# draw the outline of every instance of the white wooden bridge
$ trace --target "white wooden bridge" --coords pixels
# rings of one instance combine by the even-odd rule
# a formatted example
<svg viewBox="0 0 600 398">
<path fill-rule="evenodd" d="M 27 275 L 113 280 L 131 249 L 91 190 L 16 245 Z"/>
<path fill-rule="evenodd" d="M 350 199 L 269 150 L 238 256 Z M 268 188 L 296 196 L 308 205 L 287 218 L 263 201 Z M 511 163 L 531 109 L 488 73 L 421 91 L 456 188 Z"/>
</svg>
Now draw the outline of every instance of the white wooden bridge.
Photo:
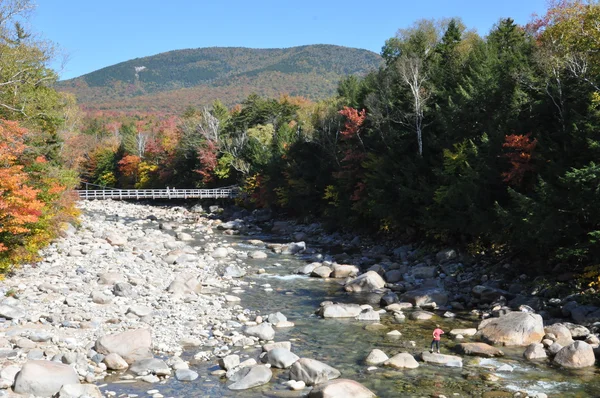
<svg viewBox="0 0 600 398">
<path fill-rule="evenodd" d="M 80 199 L 85 200 L 94 200 L 111 199 L 115 200 L 132 199 L 229 199 L 237 197 L 239 189 L 236 187 L 223 187 L 225 188 L 205 189 L 178 189 L 174 188 L 158 189 L 112 189 L 108 188 L 100 189 L 88 189 L 76 191 Z"/>
</svg>

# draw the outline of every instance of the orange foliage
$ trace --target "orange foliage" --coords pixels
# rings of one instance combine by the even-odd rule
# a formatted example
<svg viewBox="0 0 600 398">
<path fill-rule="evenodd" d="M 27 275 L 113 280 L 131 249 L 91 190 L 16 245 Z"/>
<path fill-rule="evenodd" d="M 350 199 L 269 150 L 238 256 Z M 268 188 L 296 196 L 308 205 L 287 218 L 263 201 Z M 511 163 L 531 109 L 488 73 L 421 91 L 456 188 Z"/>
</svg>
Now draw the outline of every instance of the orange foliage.
<svg viewBox="0 0 600 398">
<path fill-rule="evenodd" d="M 126 177 L 133 177 L 137 176 L 138 168 L 141 162 L 141 158 L 135 155 L 125 155 L 118 163 L 119 167 L 119 171 Z"/>
<path fill-rule="evenodd" d="M 28 133 L 26 129 L 22 128 L 15 122 L 0 120 L 0 235 L 5 234 L 19 235 L 29 233 L 28 224 L 34 223 L 38 220 L 45 205 L 37 197 L 39 190 L 32 187 L 29 175 L 23 170 L 24 166 L 18 162 L 27 147 L 24 143 L 24 138 Z M 0 242 L 0 251 L 9 250 L 4 243 Z"/>
<path fill-rule="evenodd" d="M 517 186 L 521 185 L 527 173 L 534 171 L 534 167 L 532 163 L 532 158 L 533 152 L 537 144 L 537 139 L 531 140 L 530 133 L 526 135 L 507 135 L 503 144 L 503 147 L 508 149 L 511 151 L 503 155 L 509 160 L 511 167 L 509 171 L 502 173 L 504 182 Z"/>
</svg>

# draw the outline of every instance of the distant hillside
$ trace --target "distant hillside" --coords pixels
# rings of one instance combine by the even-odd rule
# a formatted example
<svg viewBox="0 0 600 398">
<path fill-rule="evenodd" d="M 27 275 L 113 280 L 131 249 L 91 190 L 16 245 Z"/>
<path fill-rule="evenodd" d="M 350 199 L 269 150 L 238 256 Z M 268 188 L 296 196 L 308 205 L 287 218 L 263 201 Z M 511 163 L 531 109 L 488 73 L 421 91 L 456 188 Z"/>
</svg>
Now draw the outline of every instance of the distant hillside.
<svg viewBox="0 0 600 398">
<path fill-rule="evenodd" d="M 320 99 L 333 94 L 341 77 L 350 74 L 362 74 L 379 67 L 382 61 L 379 55 L 370 51 L 331 45 L 309 45 L 283 49 L 224 48 L 220 47 L 177 50 L 119 63 L 73 79 L 59 82 L 58 89 L 76 94 L 79 103 L 89 109 L 107 110 L 180 112 L 189 105 L 198 106 L 209 104 L 215 99 L 219 98 L 228 105 L 238 104 L 252 93 L 268 96 L 284 94 L 303 96 L 313 99 Z"/>
</svg>

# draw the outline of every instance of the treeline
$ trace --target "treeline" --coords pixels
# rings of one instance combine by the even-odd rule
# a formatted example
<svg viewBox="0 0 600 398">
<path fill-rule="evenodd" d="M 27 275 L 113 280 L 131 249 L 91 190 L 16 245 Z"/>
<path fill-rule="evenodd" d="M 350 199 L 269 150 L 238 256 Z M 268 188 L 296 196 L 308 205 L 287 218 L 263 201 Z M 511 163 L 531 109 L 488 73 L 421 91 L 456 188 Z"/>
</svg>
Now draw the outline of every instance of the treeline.
<svg viewBox="0 0 600 398">
<path fill-rule="evenodd" d="M 178 119 L 156 120 L 151 128 L 138 126 L 132 121 L 122 124 L 111 133 L 105 124 L 95 126 L 112 146 L 99 145 L 82 165 L 91 180 L 102 184 L 140 187 L 242 184 L 254 206 L 278 208 L 298 217 L 323 217 L 338 226 L 359 226 L 382 232 L 460 244 L 475 251 L 484 249 L 513 253 L 539 266 L 538 271 L 577 271 L 593 284 L 598 281 L 600 252 L 600 55 L 599 6 L 597 2 L 565 1 L 557 2 L 547 13 L 526 26 L 517 26 L 512 19 L 501 19 L 485 38 L 469 30 L 457 18 L 445 21 L 419 21 L 387 41 L 381 52 L 386 65 L 363 78 L 349 77 L 340 82 L 337 97 L 316 103 L 286 96 L 277 100 L 251 96 L 241 105 L 229 110 L 217 102 L 211 109 L 190 109 Z"/>
<path fill-rule="evenodd" d="M 0 274 L 9 271 L 15 263 L 36 259 L 39 250 L 60 232 L 61 222 L 70 221 L 76 213 L 74 199 L 69 194 L 70 189 L 78 184 L 77 173 L 64 167 L 65 153 L 61 138 L 68 130 L 69 115 L 75 108 L 74 100 L 57 92 L 51 87 L 57 79 L 56 73 L 45 66 L 54 55 L 53 46 L 49 43 L 38 40 L 18 22 L 24 19 L 33 6 L 26 0 L 0 2 Z"/>
</svg>

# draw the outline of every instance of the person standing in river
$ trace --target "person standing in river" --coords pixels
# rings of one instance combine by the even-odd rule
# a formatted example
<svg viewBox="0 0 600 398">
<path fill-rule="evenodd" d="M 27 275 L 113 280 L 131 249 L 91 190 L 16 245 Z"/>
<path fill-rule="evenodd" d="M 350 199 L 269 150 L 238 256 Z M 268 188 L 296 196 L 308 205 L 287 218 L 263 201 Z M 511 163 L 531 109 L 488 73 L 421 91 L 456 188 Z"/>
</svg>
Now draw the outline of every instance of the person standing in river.
<svg viewBox="0 0 600 398">
<path fill-rule="evenodd" d="M 431 345 L 430 352 L 433 353 L 434 348 L 434 344 L 435 345 L 437 353 L 440 353 L 440 345 L 441 335 L 445 333 L 444 332 L 440 327 L 440 325 L 437 325 L 432 334 L 433 338 Z"/>
</svg>

